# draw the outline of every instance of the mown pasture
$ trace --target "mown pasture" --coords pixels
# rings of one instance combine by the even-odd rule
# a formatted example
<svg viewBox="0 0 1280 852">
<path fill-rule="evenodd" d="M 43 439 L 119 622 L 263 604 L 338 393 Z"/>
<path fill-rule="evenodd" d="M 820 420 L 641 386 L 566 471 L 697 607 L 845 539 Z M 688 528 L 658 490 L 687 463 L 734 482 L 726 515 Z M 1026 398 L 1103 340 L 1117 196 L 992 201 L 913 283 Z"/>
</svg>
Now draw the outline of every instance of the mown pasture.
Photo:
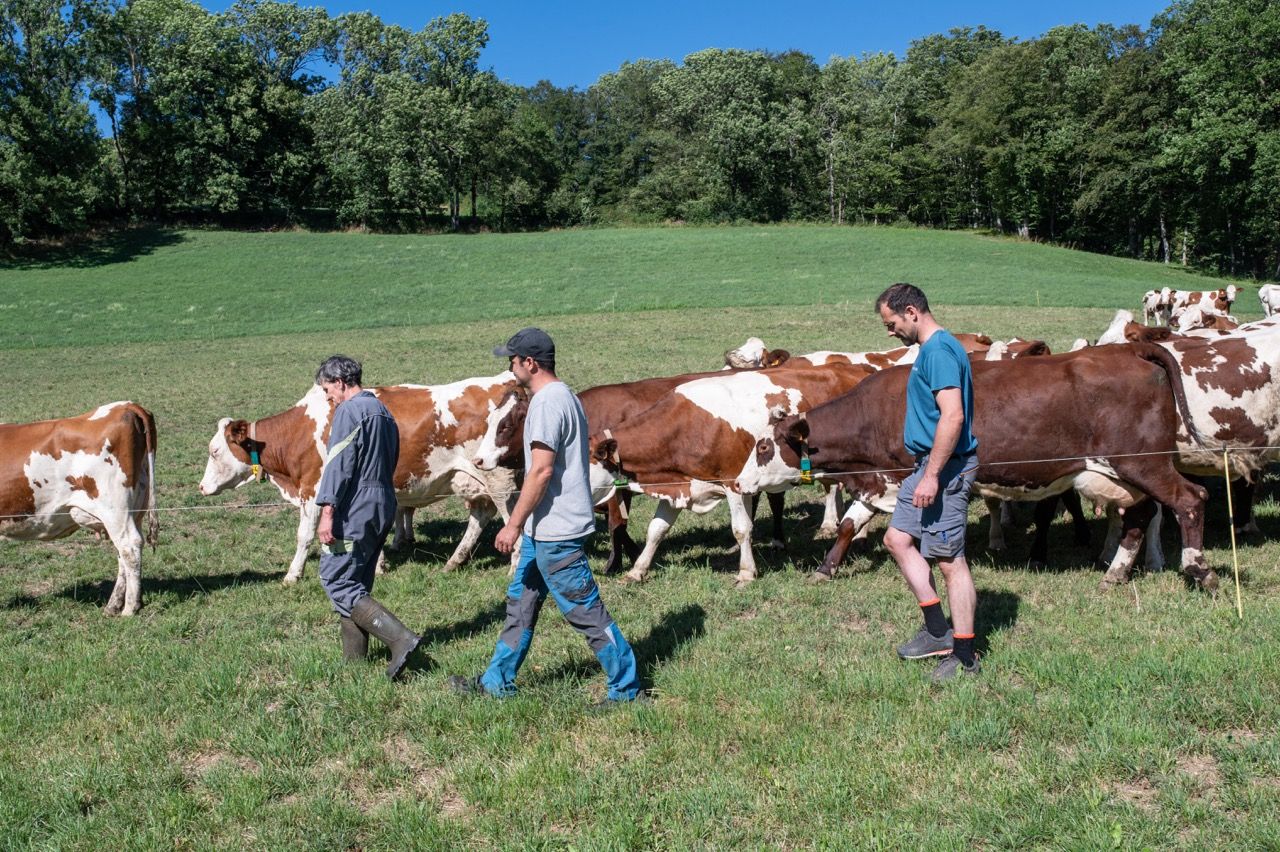
<svg viewBox="0 0 1280 852">
<path fill-rule="evenodd" d="M 53 848 L 615 848 L 760 847 L 1275 848 L 1280 790 L 1280 515 L 1269 480 L 1257 512 L 1264 536 L 1239 548 L 1245 621 L 1236 620 L 1224 502 L 1211 504 L 1208 557 L 1225 581 L 1217 599 L 1186 590 L 1176 571 L 1141 576 L 1128 588 L 1100 594 L 1089 551 L 1073 545 L 1066 524 L 1055 527 L 1050 570 L 1027 570 L 1023 535 L 1005 556 L 986 552 L 985 511 L 975 502 L 968 537 L 978 590 L 982 678 L 935 689 L 924 665 L 899 663 L 891 647 L 913 629 L 919 614 L 882 547 L 853 558 L 834 584 L 805 584 L 826 545 L 811 539 L 821 511 L 814 489 L 788 495 L 789 551 L 760 553 L 762 579 L 738 592 L 726 511 L 679 519 L 647 584 L 625 588 L 602 578 L 605 600 L 637 650 L 658 702 L 596 718 L 583 711 L 603 690 L 595 658 L 553 610 L 545 613 L 516 699 L 465 702 L 442 688 L 446 674 L 475 672 L 486 663 L 502 619 L 505 571 L 487 533 L 476 562 L 451 575 L 438 571 L 464 525 L 455 503 L 418 513 L 418 548 L 378 581 L 377 594 L 427 637 L 432 666 L 393 686 L 377 667 L 340 664 L 335 623 L 310 562 L 304 582 L 287 589 L 277 583 L 292 551 L 296 514 L 265 484 L 206 500 L 195 492 L 214 425 L 221 415 L 260 417 L 293 404 L 323 356 L 341 350 L 364 360 L 368 383 L 441 382 L 499 370 L 488 350 L 533 317 L 557 338 L 563 377 L 575 387 L 710 367 L 749 334 L 795 352 L 888 347 L 869 305 L 884 284 L 905 279 L 924 285 L 951 329 L 1043 338 L 1058 350 L 1099 331 L 1150 287 L 1210 288 L 1218 283 L 1177 270 L 962 233 L 797 227 L 625 230 L 478 237 L 144 232 L 57 257 L 0 268 L 0 342 L 7 381 L 0 421 L 76 414 L 105 401 L 131 397 L 157 414 L 162 541 L 143 561 L 144 610 L 132 620 L 101 615 L 115 572 L 114 551 L 83 533 L 52 544 L 0 543 L 0 834 L 6 846 Z M 637 499 L 632 534 L 640 535 L 653 507 Z M 1242 319 L 1259 316 L 1252 288 L 1237 302 Z"/>
</svg>

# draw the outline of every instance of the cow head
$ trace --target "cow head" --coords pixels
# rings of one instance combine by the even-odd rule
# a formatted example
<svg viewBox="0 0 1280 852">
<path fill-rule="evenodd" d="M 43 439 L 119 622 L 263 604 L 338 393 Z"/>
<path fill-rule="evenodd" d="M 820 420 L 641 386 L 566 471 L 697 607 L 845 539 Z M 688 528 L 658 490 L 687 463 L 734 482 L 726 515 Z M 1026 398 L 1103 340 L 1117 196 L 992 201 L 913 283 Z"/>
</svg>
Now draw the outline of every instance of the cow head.
<svg viewBox="0 0 1280 852">
<path fill-rule="evenodd" d="M 618 487 L 618 482 L 631 480 L 624 468 L 621 459 L 618 441 L 608 429 L 604 432 L 594 434 L 589 437 L 589 477 L 593 500 L 597 505 L 612 496 Z"/>
<path fill-rule="evenodd" d="M 801 460 L 809 454 L 809 425 L 804 414 L 788 415 L 778 407 L 770 413 L 771 434 L 760 437 L 757 441 L 754 453 L 750 456 L 737 480 L 740 490 L 746 493 L 782 491 L 796 484 L 801 476 Z"/>
<path fill-rule="evenodd" d="M 790 353 L 785 350 L 768 350 L 761 339 L 752 337 L 739 347 L 725 352 L 724 357 L 726 368 L 733 369 L 756 369 L 780 366 L 790 359 Z"/>
<path fill-rule="evenodd" d="M 486 422 L 486 429 L 473 460 L 475 466 L 483 470 L 492 470 L 499 466 L 517 468 L 523 464 L 523 430 L 529 402 L 528 391 L 520 386 L 508 391 L 496 406 L 492 406 Z"/>
<path fill-rule="evenodd" d="M 262 452 L 263 444 L 249 438 L 249 421 L 224 418 L 219 421 L 217 429 L 209 444 L 207 464 L 199 489 L 202 494 L 208 496 L 220 493 L 230 488 L 242 486 L 254 478 L 250 457 L 252 451 Z"/>
</svg>

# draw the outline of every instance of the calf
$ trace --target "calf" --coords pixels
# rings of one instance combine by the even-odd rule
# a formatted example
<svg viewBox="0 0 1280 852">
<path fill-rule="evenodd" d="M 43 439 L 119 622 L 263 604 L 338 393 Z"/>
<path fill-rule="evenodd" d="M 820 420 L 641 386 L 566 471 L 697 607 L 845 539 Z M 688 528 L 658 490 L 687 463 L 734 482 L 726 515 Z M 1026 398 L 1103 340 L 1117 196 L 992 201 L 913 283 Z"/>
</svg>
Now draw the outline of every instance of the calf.
<svg viewBox="0 0 1280 852">
<path fill-rule="evenodd" d="M 1171 300 L 1174 292 L 1171 288 L 1164 288 L 1158 291 L 1154 290 L 1147 291 L 1142 300 L 1144 319 L 1145 324 L 1158 326 L 1162 325 L 1168 326 L 1170 317 Z"/>
<path fill-rule="evenodd" d="M 148 518 L 145 539 L 154 549 L 158 534 L 155 488 L 156 429 L 151 413 L 130 401 L 109 403 L 81 416 L 22 424 L 0 424 L 0 538 L 20 540 L 49 540 L 63 538 L 81 527 L 105 534 L 118 551 L 118 573 L 113 589 L 104 609 L 107 615 L 134 615 L 141 606 L 140 567 L 143 540 L 143 513 Z"/>
<path fill-rule="evenodd" d="M 447 571 L 468 561 L 484 526 L 496 511 L 506 518 L 514 502 L 515 478 L 508 469 L 482 473 L 470 463 L 485 428 L 487 415 L 516 383 L 513 374 L 506 373 L 436 386 L 405 385 L 370 388 L 394 416 L 400 431 L 400 454 L 394 477 L 397 501 L 403 512 L 453 496 L 461 496 L 469 512 L 467 531 L 444 566 Z M 301 510 L 295 553 L 283 582 L 293 584 L 300 578 L 319 518 L 315 495 L 323 467 L 332 409 L 320 387 L 315 385 L 292 409 L 255 421 L 222 418 L 210 443 L 206 470 L 199 486 L 202 495 L 213 495 L 258 479 L 270 479 L 284 498 Z M 395 547 L 404 545 L 406 538 L 403 522 L 398 518 Z"/>
<path fill-rule="evenodd" d="M 1263 284 L 1258 291 L 1258 297 L 1266 317 L 1271 317 L 1280 311 L 1280 285 L 1274 284 Z"/>
<path fill-rule="evenodd" d="M 1086 496 L 1124 507 L 1124 537 L 1102 583 L 1104 588 L 1127 579 L 1153 508 L 1152 497 L 1174 510 L 1184 533 L 1183 571 L 1204 589 L 1217 589 L 1217 576 L 1205 566 L 1202 549 L 1205 490 L 1184 478 L 1175 467 L 1177 429 L 1189 414 L 1176 362 L 1156 345 L 1134 344 L 1093 348 L 1069 354 L 973 365 L 975 411 L 974 434 L 979 438 L 979 465 L 975 487 L 978 493 L 1010 499 L 1039 499 L 1074 488 Z M 855 501 L 842 522 L 839 537 L 817 573 L 831 578 L 853 537 L 877 511 L 892 512 L 900 484 L 915 465 L 901 441 L 908 369 L 893 369 L 873 376 L 846 394 L 801 416 L 784 417 L 762 434 L 737 481 L 738 490 L 780 490 L 797 482 L 803 460 L 850 491 Z"/>
</svg>

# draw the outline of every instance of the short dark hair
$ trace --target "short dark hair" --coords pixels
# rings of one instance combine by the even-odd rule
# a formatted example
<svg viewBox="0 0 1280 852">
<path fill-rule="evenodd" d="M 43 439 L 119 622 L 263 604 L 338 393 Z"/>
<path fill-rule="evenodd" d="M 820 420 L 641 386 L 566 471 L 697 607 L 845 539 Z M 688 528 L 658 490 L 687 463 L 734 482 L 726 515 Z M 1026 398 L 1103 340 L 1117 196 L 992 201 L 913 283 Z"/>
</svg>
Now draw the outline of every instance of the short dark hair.
<svg viewBox="0 0 1280 852">
<path fill-rule="evenodd" d="M 317 370 L 315 378 L 316 385 L 328 382 L 340 381 L 349 386 L 362 384 L 362 366 L 359 362 L 345 355 L 335 354 L 326 359 Z"/>
<path fill-rule="evenodd" d="M 554 358 L 548 359 L 538 358 L 534 358 L 535 361 L 539 366 L 541 370 L 548 372 L 554 375 L 556 368 L 556 362 Z"/>
<path fill-rule="evenodd" d="M 902 315 L 907 306 L 915 307 L 919 313 L 931 313 L 927 298 L 921 289 L 909 283 L 895 283 L 886 289 L 878 298 L 875 304 L 875 311 L 879 311 L 882 305 L 887 305 L 892 313 Z"/>
</svg>

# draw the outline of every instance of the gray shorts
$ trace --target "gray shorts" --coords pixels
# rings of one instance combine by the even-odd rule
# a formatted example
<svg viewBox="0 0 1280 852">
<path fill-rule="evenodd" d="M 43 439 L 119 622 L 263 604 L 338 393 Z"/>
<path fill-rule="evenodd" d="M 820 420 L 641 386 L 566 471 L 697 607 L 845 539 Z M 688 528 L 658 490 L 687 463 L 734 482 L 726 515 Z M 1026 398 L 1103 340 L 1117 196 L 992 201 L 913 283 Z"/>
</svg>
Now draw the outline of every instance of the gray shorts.
<svg viewBox="0 0 1280 852">
<path fill-rule="evenodd" d="M 968 502 L 978 463 L 976 452 L 963 456 L 953 456 L 944 466 L 939 475 L 939 494 L 931 506 L 916 508 L 912 503 L 914 491 L 924 472 L 928 459 L 928 454 L 917 458 L 916 468 L 902 484 L 890 525 L 920 541 L 920 552 L 927 558 L 955 558 L 964 554 Z"/>
</svg>

